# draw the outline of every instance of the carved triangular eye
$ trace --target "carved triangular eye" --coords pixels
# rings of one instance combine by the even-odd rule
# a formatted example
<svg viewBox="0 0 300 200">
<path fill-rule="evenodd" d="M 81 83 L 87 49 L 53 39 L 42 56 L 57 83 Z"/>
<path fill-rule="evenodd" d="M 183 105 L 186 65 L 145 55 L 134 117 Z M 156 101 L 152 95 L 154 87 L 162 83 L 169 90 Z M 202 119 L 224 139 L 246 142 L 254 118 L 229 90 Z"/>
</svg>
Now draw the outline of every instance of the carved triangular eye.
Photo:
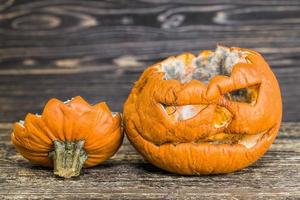
<svg viewBox="0 0 300 200">
<path fill-rule="evenodd" d="M 227 93 L 223 96 L 226 96 L 224 97 L 232 101 L 239 102 L 248 103 L 252 105 L 254 105 L 256 102 L 258 98 L 259 86 L 259 84 L 251 86 L 245 88 L 241 88 Z"/>
</svg>

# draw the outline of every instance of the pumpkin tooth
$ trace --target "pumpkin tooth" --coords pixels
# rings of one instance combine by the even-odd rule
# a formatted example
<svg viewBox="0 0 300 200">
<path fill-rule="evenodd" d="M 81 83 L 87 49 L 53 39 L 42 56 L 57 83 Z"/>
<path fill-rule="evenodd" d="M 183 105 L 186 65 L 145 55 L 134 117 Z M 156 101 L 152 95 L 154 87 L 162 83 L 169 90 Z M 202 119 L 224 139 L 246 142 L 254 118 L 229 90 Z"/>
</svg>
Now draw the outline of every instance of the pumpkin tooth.
<svg viewBox="0 0 300 200">
<path fill-rule="evenodd" d="M 181 121 L 190 119 L 194 117 L 202 110 L 206 107 L 208 106 L 206 105 L 185 105 L 181 106 L 162 106 L 165 111 L 170 118 L 175 121 Z"/>
<path fill-rule="evenodd" d="M 255 146 L 259 140 L 260 139 L 268 132 L 267 130 L 256 134 L 249 135 L 245 135 L 239 140 L 238 144 L 240 144 L 244 146 L 249 149 Z"/>
<path fill-rule="evenodd" d="M 233 116 L 229 110 L 228 110 L 224 107 L 217 105 L 215 109 L 215 113 L 214 115 L 213 122 L 212 122 L 215 128 L 219 128 L 226 127 L 229 125 L 232 120 Z"/>
</svg>

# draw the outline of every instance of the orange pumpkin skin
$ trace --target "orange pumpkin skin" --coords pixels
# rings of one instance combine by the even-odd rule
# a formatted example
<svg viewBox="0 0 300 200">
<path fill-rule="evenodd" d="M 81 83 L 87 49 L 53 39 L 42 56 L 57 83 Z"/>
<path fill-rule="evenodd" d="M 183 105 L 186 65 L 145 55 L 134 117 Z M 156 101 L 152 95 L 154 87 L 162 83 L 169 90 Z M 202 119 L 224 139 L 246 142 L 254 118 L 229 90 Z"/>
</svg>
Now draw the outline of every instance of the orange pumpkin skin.
<svg viewBox="0 0 300 200">
<path fill-rule="evenodd" d="M 47 103 L 41 116 L 32 114 L 27 115 L 23 124 L 18 122 L 14 124 L 11 138 L 12 142 L 20 153 L 27 159 L 33 163 L 43 166 L 49 167 L 53 167 L 53 161 L 49 156 L 49 152 L 54 150 L 53 141 L 69 142 L 84 141 L 84 150 L 87 155 L 87 159 L 84 163 L 84 167 L 92 167 L 106 160 L 113 155 L 114 155 L 120 146 L 123 140 L 123 132 L 121 126 L 121 117 L 119 113 L 113 116 L 106 104 L 102 102 L 92 106 L 79 96 L 78 96 L 67 102 L 62 102 L 56 99 L 52 99 Z"/>
<path fill-rule="evenodd" d="M 124 106 L 123 116 L 125 131 L 133 146 L 141 153 L 143 157 L 154 165 L 167 171 L 185 175 L 204 174 L 214 174 L 229 173 L 246 167 L 258 160 L 267 150 L 274 140 L 280 127 L 282 112 L 282 103 L 279 85 L 269 66 L 260 54 L 252 50 L 232 47 L 230 51 L 242 51 L 246 53 L 245 59 L 247 62 L 234 64 L 230 75 L 217 75 L 211 78 L 207 84 L 195 79 L 183 84 L 177 80 L 164 80 L 165 73 L 160 71 L 164 61 L 153 65 L 146 69 L 140 78 L 135 84 Z M 161 105 L 173 105 L 177 106 L 192 105 L 205 105 L 196 116 L 186 120 L 174 121 L 163 111 Z M 257 101 L 254 105 L 241 102 L 234 102 L 224 96 L 229 92 L 254 85 L 259 85 Z M 231 122 L 227 125 L 220 128 L 214 126 L 216 116 L 222 116 L 217 112 L 217 107 L 221 107 L 228 111 L 232 117 Z M 209 138 L 217 138 L 218 134 L 222 137 L 226 137 L 230 134 L 241 137 L 241 141 L 232 144 L 222 143 L 216 143 Z M 176 57 L 188 65 L 195 56 L 189 53 L 185 53 Z M 258 133 L 262 133 L 260 138 L 256 139 L 255 144 L 247 148 L 247 143 Z M 201 54 L 207 54 L 206 50 Z"/>
</svg>

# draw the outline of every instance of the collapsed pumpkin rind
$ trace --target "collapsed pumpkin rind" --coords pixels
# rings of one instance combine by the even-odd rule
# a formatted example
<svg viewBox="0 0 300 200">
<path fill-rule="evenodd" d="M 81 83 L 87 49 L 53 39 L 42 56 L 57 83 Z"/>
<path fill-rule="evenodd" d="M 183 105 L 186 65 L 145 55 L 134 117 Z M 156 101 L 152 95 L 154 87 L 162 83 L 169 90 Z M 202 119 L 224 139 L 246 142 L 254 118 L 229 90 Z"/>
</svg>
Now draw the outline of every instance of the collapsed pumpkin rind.
<svg viewBox="0 0 300 200">
<path fill-rule="evenodd" d="M 147 68 L 136 83 L 124 105 L 124 127 L 130 141 L 143 156 L 147 160 L 158 167 L 174 173 L 190 175 L 195 174 L 208 174 L 229 173 L 243 168 L 253 163 L 265 153 L 275 139 L 281 122 L 282 108 L 281 96 L 278 82 L 268 65 L 260 54 L 252 50 L 233 47 L 229 51 L 243 52 L 245 62 L 234 63 L 231 72 L 225 75 L 214 74 L 206 83 L 194 78 L 187 81 L 186 77 L 179 79 L 184 81 L 175 80 L 166 75 L 163 71 L 166 61 L 161 62 Z M 181 107 L 187 105 L 202 106 L 197 113 L 190 118 L 182 120 L 172 117 L 173 113 L 168 110 L 170 106 Z M 241 88 L 255 88 L 259 91 L 250 97 L 251 102 L 237 102 L 227 97 L 228 93 Z M 181 60 L 187 67 L 195 57 L 188 52 L 174 58 Z M 216 124 L 216 120 L 228 120 L 224 123 Z M 226 141 L 229 135 L 233 135 L 231 143 Z M 212 53 L 206 51 L 199 55 Z M 219 135 L 221 139 L 215 141 L 210 138 L 218 139 Z M 220 106 L 225 111 L 220 113 Z"/>
<path fill-rule="evenodd" d="M 87 159 L 84 163 L 84 167 L 92 167 L 106 160 L 113 155 L 114 155 L 120 146 L 123 140 L 123 132 L 121 126 L 121 118 L 120 114 L 113 115 L 107 106 L 104 102 L 99 103 L 93 106 L 89 105 L 85 100 L 78 96 L 67 102 L 62 102 L 56 99 L 51 99 L 46 105 L 42 114 L 42 115 L 27 114 L 24 122 L 18 122 L 14 124 L 13 131 L 11 136 L 12 142 L 20 153 L 27 159 L 32 162 L 39 165 L 49 167 L 53 167 L 53 160 L 50 158 L 49 153 L 54 151 L 54 141 L 69 142 L 73 142 L 84 141 L 83 149 L 87 156 Z"/>
</svg>

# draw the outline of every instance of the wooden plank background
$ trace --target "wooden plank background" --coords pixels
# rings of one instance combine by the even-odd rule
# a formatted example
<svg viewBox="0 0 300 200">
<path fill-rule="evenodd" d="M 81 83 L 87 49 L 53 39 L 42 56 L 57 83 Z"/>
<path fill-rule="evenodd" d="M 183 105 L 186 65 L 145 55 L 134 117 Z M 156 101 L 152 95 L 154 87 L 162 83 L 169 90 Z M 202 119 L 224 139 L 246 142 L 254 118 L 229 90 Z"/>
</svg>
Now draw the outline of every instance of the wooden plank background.
<svg viewBox="0 0 300 200">
<path fill-rule="evenodd" d="M 0 199 L 33 198 L 89 199 L 94 198 L 129 199 L 181 199 L 185 198 L 196 199 L 200 198 L 215 199 L 254 199 L 258 198 L 279 199 L 300 199 L 300 123 L 300 88 L 300 0 L 294 0 L 176 0 L 107 0 L 103 1 L 77 0 L 0 0 Z M 283 124 L 279 137 L 264 157 L 250 167 L 235 173 L 219 176 L 179 176 L 165 172 L 144 161 L 141 157 L 126 140 L 120 150 L 114 157 L 103 164 L 90 169 L 85 169 L 81 177 L 65 180 L 53 176 L 51 170 L 34 166 L 18 154 L 10 143 L 11 122 L 22 119 L 28 112 L 39 113 L 48 99 L 54 97 L 65 100 L 77 95 L 81 95 L 92 103 L 105 100 L 114 111 L 121 111 L 124 102 L 133 84 L 147 66 L 168 56 L 178 54 L 185 51 L 196 53 L 204 49 L 214 49 L 217 43 L 255 49 L 263 54 L 278 77 L 281 86 L 284 103 L 284 121 L 296 121 Z"/>
<path fill-rule="evenodd" d="M 107 101 L 113 111 L 122 111 L 122 106 L 133 84 L 145 67 L 165 57 L 187 51 L 196 53 L 203 49 L 214 49 L 217 43 L 255 49 L 262 53 L 270 64 L 280 81 L 284 103 L 284 121 L 300 121 L 299 89 L 300 83 L 300 0 L 253 0 L 249 1 L 239 0 L 205 0 L 201 1 L 185 0 L 125 0 L 103 1 L 57 0 L 30 1 L 26 0 L 0 0 L 0 122 L 10 122 L 22 119 L 27 112 L 38 113 L 48 99 L 54 97 L 64 100 L 80 94 L 92 103 L 100 101 Z"/>
</svg>

